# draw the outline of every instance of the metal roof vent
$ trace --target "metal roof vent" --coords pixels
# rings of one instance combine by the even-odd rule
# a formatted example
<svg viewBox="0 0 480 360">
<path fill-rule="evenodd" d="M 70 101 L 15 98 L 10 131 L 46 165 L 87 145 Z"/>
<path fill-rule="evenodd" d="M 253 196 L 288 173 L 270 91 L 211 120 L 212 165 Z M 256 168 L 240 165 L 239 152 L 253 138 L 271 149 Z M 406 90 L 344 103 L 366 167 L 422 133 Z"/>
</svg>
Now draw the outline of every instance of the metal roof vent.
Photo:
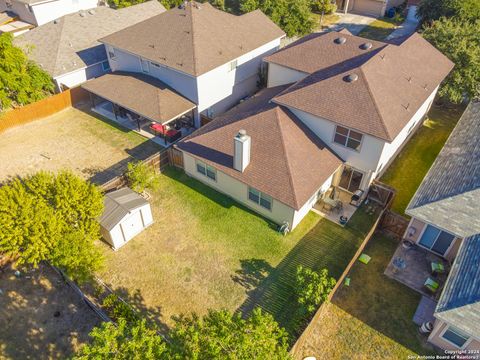
<svg viewBox="0 0 480 360">
<path fill-rule="evenodd" d="M 361 44 L 360 47 L 362 50 L 368 50 L 372 48 L 373 44 L 369 42 L 368 42 Z"/>
<path fill-rule="evenodd" d="M 85 11 L 84 13 L 83 11 L 79 13 L 80 17 L 85 17 L 86 16 Z"/>
<path fill-rule="evenodd" d="M 344 81 L 349 82 L 347 83 L 351 83 L 354 82 L 358 80 L 358 75 L 354 73 L 350 74 L 348 76 L 344 77 Z"/>
<path fill-rule="evenodd" d="M 333 41 L 337 44 L 341 44 L 340 45 L 345 43 L 346 42 L 346 38 L 344 37 L 339 37 L 337 38 Z"/>
<path fill-rule="evenodd" d="M 55 19 L 53 22 L 54 24 L 58 24 L 59 23 L 59 19 Z"/>
<path fill-rule="evenodd" d="M 91 15 L 94 15 L 95 14 L 95 10 L 94 9 L 90 9 L 89 11 L 88 9 L 88 13 Z"/>
</svg>

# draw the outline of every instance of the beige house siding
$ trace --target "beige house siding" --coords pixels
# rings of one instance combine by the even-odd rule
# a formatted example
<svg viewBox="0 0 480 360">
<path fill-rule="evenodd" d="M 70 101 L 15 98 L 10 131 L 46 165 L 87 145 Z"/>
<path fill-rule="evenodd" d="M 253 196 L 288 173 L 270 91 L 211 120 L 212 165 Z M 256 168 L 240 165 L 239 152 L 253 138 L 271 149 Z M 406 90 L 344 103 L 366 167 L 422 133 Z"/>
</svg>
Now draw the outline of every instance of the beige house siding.
<svg viewBox="0 0 480 360">
<path fill-rule="evenodd" d="M 385 1 L 381 0 L 380 1 L 376 0 L 355 0 L 353 6 L 353 12 L 355 12 L 366 15 L 379 16 L 383 16 L 386 9 L 386 5 Z"/>
<path fill-rule="evenodd" d="M 430 335 L 428 341 L 434 345 L 444 350 L 450 350 L 454 351 L 459 349 L 455 346 L 441 337 L 441 336 L 448 326 L 448 324 L 441 321 L 437 319 L 434 325 L 434 329 Z M 480 350 L 480 341 L 474 339 L 470 339 L 463 350 Z"/>
<path fill-rule="evenodd" d="M 406 230 L 404 235 L 404 239 L 406 239 L 415 243 L 418 244 L 425 229 L 428 224 L 425 222 L 416 218 L 412 218 Z M 462 239 L 457 237 L 453 241 L 452 245 L 448 250 L 444 257 L 447 261 L 453 262 L 458 252 Z M 434 224 L 430 224 L 433 226 L 439 228 Z"/>
</svg>

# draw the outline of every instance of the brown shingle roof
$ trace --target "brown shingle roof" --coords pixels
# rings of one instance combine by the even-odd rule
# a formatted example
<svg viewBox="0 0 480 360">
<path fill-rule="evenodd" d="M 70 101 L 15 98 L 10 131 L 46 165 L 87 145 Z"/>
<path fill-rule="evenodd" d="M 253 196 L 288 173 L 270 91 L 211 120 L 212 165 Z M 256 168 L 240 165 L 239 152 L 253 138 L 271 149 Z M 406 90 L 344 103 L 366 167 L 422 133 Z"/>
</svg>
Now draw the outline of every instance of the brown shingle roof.
<svg viewBox="0 0 480 360">
<path fill-rule="evenodd" d="M 443 80 L 453 67 L 453 63 L 444 56 L 418 34 L 414 34 L 399 45 L 372 42 L 371 50 L 362 50 L 359 46 L 368 40 L 343 33 L 346 42 L 340 46 L 333 41 L 340 36 L 337 32 L 314 37 L 298 45 L 294 45 L 271 56 L 267 57 L 267 61 L 272 62 L 311 74 L 292 86 L 273 100 L 279 104 L 298 109 L 391 142 L 404 127 L 432 92 Z M 358 80 L 351 82 L 346 82 L 346 77 L 351 74 L 357 74 Z"/>
<path fill-rule="evenodd" d="M 193 109 L 196 105 L 183 97 L 158 79 L 143 74 L 123 72 L 114 72 L 86 82 L 81 86 L 88 91 L 124 107 L 152 120 L 164 123 L 169 121 Z"/>
<path fill-rule="evenodd" d="M 200 4 L 193 2 L 189 2 L 182 8 L 175 8 L 152 18 L 103 38 L 100 41 L 143 57 L 150 60 L 192 75 L 197 76 L 209 71 L 284 35 L 283 31 L 279 28 L 260 11 L 256 11 L 240 16 L 235 16 L 214 8 L 208 3 Z"/>
<path fill-rule="evenodd" d="M 307 202 L 314 193 L 342 163 L 341 159 L 336 155 L 288 109 L 268 101 L 286 87 L 282 86 L 265 90 L 198 130 L 178 144 L 178 148 L 202 160 L 234 178 L 271 196 L 277 200 L 293 208 L 298 209 Z M 251 162 L 242 174 L 233 168 L 233 155 L 234 137 L 240 129 L 245 129 L 252 139 L 251 147 Z"/>
</svg>

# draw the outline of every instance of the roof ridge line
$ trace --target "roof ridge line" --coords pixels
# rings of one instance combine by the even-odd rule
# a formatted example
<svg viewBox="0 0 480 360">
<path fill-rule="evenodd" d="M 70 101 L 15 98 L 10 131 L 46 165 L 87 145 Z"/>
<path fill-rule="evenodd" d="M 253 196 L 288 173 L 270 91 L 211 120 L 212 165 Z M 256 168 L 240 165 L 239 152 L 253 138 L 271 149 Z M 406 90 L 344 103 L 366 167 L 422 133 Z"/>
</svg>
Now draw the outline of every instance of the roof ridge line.
<svg viewBox="0 0 480 360">
<path fill-rule="evenodd" d="M 191 31 L 192 45 L 193 73 L 197 75 L 194 76 L 198 76 L 197 73 L 197 66 L 196 45 L 194 33 L 194 27 L 193 6 L 193 1 L 189 1 L 186 7 L 187 8 L 188 7 L 190 11 L 190 16 L 191 20 L 190 25 L 191 23 Z"/>
<path fill-rule="evenodd" d="M 380 120 L 381 125 L 384 130 L 387 137 L 393 141 L 393 139 L 391 139 L 391 136 L 386 127 L 381 113 L 372 91 L 371 90 L 370 85 L 366 76 L 363 70 L 363 66 L 369 62 L 369 61 L 375 57 L 375 56 L 366 61 L 365 63 L 358 67 L 359 70 L 361 75 L 365 82 L 367 90 L 373 103 L 377 113 L 381 121 Z"/>
<path fill-rule="evenodd" d="M 288 155 L 287 148 L 286 148 L 283 134 L 282 127 L 279 115 L 279 111 L 282 110 L 280 105 L 279 105 L 275 107 L 275 114 L 277 119 L 276 123 L 278 124 L 281 142 L 283 150 L 285 156 L 285 160 L 287 165 L 287 170 L 289 182 L 292 189 L 295 189 L 294 184 L 294 183 L 291 171 L 289 158 Z M 295 191 L 292 192 L 292 193 L 295 204 L 298 208 L 298 200 Z"/>
<path fill-rule="evenodd" d="M 53 68 L 53 76 L 51 77 L 58 76 L 57 71 L 57 65 L 59 61 L 59 56 L 60 50 L 59 52 L 62 42 L 63 44 L 62 39 L 64 37 L 65 29 L 65 21 L 68 15 L 71 15 L 70 14 L 66 15 L 65 15 L 60 18 L 61 19 L 60 24 L 56 24 L 53 22 L 58 21 L 58 19 L 52 20 L 52 24 L 55 25 L 60 25 L 60 34 L 58 40 L 59 40 L 57 45 L 55 49 L 55 57 L 54 55 L 55 60 Z"/>
</svg>

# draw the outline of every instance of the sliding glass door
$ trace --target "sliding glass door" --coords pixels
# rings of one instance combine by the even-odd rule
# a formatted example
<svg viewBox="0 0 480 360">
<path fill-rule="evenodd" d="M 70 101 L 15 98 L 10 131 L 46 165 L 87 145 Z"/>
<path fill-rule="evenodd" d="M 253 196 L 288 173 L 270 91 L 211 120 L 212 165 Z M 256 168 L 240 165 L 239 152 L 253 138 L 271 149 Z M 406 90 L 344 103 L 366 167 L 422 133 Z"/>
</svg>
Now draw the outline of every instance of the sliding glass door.
<svg viewBox="0 0 480 360">
<path fill-rule="evenodd" d="M 456 237 L 448 233 L 440 230 L 428 224 L 420 240 L 419 244 L 443 256 L 447 251 Z"/>
<path fill-rule="evenodd" d="M 363 173 L 352 168 L 349 168 L 345 167 L 342 173 L 339 183 L 339 187 L 340 187 L 353 193 L 354 192 L 360 188 L 363 177 Z"/>
</svg>

